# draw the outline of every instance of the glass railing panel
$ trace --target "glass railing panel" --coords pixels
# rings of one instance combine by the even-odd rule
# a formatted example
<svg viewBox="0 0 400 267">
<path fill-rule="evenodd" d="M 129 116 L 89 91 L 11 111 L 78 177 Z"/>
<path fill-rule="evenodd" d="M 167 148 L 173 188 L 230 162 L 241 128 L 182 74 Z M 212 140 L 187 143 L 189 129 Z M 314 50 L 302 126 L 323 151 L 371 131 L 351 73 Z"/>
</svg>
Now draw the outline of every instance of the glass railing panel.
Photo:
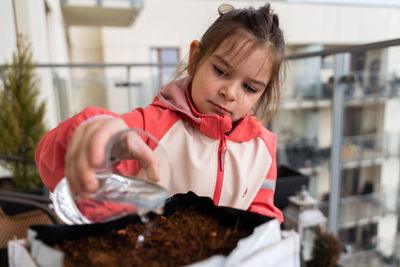
<svg viewBox="0 0 400 267">
<path fill-rule="evenodd" d="M 283 88 L 283 101 L 293 101 L 310 100 L 314 101 L 324 99 L 329 99 L 332 97 L 333 81 L 333 56 L 322 57 L 318 56 L 309 58 L 292 60 L 288 61 L 287 73 Z"/>
<path fill-rule="evenodd" d="M 362 255 L 366 256 L 366 251 L 376 251 L 376 258 L 384 262 L 396 258 L 400 251 L 399 233 L 397 233 L 391 229 L 394 223 L 400 224 L 395 218 L 399 215 L 398 190 L 388 190 L 377 193 L 366 194 L 351 197 L 341 198 L 339 206 L 339 225 L 338 236 L 340 241 L 346 249 L 342 255 L 341 262 L 350 264 L 354 260 Z M 320 202 L 318 207 L 327 217 L 329 214 L 329 202 Z"/>
<path fill-rule="evenodd" d="M 53 81 L 55 93 L 62 116 L 61 120 L 67 118 L 80 111 L 85 107 L 91 105 L 105 108 L 107 107 L 106 90 L 107 87 L 104 81 L 104 69 L 100 67 L 94 67 L 86 68 L 88 67 L 71 68 L 66 67 L 60 68 L 52 69 Z"/>
<path fill-rule="evenodd" d="M 400 133 L 393 132 L 389 132 L 385 134 L 385 136 L 383 144 L 385 148 L 385 153 L 386 157 L 395 157 L 400 158 Z"/>
<path fill-rule="evenodd" d="M 339 262 L 340 266 L 351 267 L 356 267 L 360 266 L 369 267 L 390 267 L 394 266 L 392 262 L 381 255 L 381 254 L 377 249 L 359 250 L 354 251 L 352 246 L 346 246 L 346 251 L 342 253 L 342 255 Z"/>
<path fill-rule="evenodd" d="M 393 47 L 355 52 L 351 53 L 351 69 L 347 80 L 346 81 L 347 85 L 345 91 L 346 99 L 349 100 L 361 98 L 377 98 L 400 97 L 400 68 L 398 63 L 400 59 L 400 48 L 398 45 Z"/>
<path fill-rule="evenodd" d="M 341 199 L 340 203 L 339 224 L 343 226 L 350 225 L 354 225 L 361 222 L 366 223 L 372 221 L 385 213 L 381 204 L 380 194 L 369 194 L 355 197 L 343 198 Z"/>
<path fill-rule="evenodd" d="M 60 1 L 64 4 L 76 5 L 89 6 L 97 5 L 97 0 L 62 0 Z"/>
<path fill-rule="evenodd" d="M 327 167 L 329 163 L 330 153 L 330 148 L 323 148 L 319 147 L 316 139 L 307 140 L 296 142 L 290 142 L 282 144 L 278 144 L 278 150 L 280 154 L 280 163 L 285 164 L 298 169 L 305 168 L 315 168 L 321 166 Z"/>
<path fill-rule="evenodd" d="M 340 199 L 339 210 L 340 210 L 339 221 L 340 228 L 346 227 L 353 226 L 357 224 L 357 222 L 362 222 L 366 223 L 372 221 L 380 216 L 384 215 L 388 210 L 384 206 L 385 198 L 391 194 L 386 195 L 387 194 L 374 193 L 370 193 L 372 194 L 367 194 L 350 197 L 342 198 Z M 319 203 L 318 208 L 322 211 L 325 216 L 329 216 L 329 203 L 326 201 Z"/>
<path fill-rule="evenodd" d="M 154 86 L 154 79 L 151 66 L 137 66 L 133 67 L 125 66 L 95 66 L 58 67 L 52 69 L 53 83 L 60 114 L 60 121 L 65 119 L 77 113 L 86 107 L 93 105 L 107 109 L 117 114 L 122 114 L 139 107 L 144 107 L 151 103 L 160 88 Z M 41 68 L 42 72 L 47 68 Z"/>
<path fill-rule="evenodd" d="M 376 134 L 372 134 L 370 135 L 365 135 L 346 137 L 344 138 L 342 148 L 342 159 L 344 162 L 351 161 L 358 161 L 374 159 L 381 158 L 385 156 L 384 145 L 384 135 Z"/>
<path fill-rule="evenodd" d="M 158 90 L 158 88 L 154 88 L 154 84 L 152 78 L 153 76 L 151 66 L 137 66 L 139 67 L 125 68 L 106 68 L 108 102 L 107 104 L 108 108 L 119 114 L 121 114 L 132 110 L 138 107 L 144 107 L 150 104 Z"/>
</svg>

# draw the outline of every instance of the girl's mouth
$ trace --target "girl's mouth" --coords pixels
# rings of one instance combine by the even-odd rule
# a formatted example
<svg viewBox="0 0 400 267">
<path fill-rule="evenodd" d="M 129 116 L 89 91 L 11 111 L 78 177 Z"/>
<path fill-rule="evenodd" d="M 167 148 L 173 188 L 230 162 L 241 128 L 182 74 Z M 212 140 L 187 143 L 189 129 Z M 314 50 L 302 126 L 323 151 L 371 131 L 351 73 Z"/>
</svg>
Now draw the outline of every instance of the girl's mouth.
<svg viewBox="0 0 400 267">
<path fill-rule="evenodd" d="M 210 101 L 210 103 L 211 103 L 213 107 L 215 112 L 222 115 L 230 115 L 231 113 L 230 111 L 222 106 L 221 106 Z"/>
</svg>

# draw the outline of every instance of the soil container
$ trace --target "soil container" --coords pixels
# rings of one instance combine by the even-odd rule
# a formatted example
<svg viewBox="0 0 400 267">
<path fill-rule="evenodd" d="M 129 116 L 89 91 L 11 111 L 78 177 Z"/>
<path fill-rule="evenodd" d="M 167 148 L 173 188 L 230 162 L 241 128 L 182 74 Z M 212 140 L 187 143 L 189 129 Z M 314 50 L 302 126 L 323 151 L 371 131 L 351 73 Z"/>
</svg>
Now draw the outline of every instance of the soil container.
<svg viewBox="0 0 400 267">
<path fill-rule="evenodd" d="M 162 217 L 151 212 L 146 215 L 152 219 L 155 225 L 150 235 L 146 236 L 146 228 L 141 222 L 139 216 L 131 215 L 112 221 L 87 225 L 53 225 L 47 226 L 43 225 L 30 227 L 36 233 L 36 239 L 45 244 L 63 251 L 63 262 L 65 266 L 181 266 L 201 261 L 215 255 L 228 255 L 235 248 L 238 241 L 252 234 L 255 227 L 271 220 L 270 218 L 259 214 L 232 208 L 215 206 L 209 197 L 199 197 L 191 192 L 186 194 L 177 194 L 167 200 Z M 138 246 L 137 239 L 140 234 L 145 234 L 144 242 Z"/>
</svg>

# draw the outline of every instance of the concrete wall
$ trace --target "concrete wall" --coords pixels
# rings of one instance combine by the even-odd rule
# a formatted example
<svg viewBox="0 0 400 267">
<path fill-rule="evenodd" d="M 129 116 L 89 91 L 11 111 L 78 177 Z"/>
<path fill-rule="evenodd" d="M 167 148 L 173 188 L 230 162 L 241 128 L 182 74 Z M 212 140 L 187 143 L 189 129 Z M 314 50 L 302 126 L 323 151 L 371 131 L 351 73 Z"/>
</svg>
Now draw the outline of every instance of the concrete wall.
<svg viewBox="0 0 400 267">
<path fill-rule="evenodd" d="M 46 1 L 42 0 L 31 1 L 27 0 L 19 0 L 14 2 L 16 3 L 16 18 L 19 32 L 28 38 L 31 44 L 32 52 L 32 56 L 34 63 L 46 63 L 57 62 L 58 59 L 68 63 L 68 56 L 67 45 L 62 22 L 62 14 L 60 10 L 59 1 L 55 0 L 50 0 Z M 0 30 L 1 35 L 7 37 L 2 39 L 0 46 L 0 54 L 1 64 L 3 64 L 5 58 L 9 63 L 11 60 L 11 56 L 15 49 L 16 37 L 14 23 L 14 13 L 12 9 L 12 0 L 5 0 L 0 2 L 0 12 L 2 19 Z M 47 109 L 45 117 L 48 127 L 53 127 L 58 124 L 59 118 L 57 100 L 56 94 L 53 88 L 53 74 L 50 69 L 41 69 L 37 68 L 36 72 L 39 78 L 39 86 L 40 90 L 39 101 L 46 101 Z M 50 10 L 54 11 L 51 17 L 52 23 L 47 22 L 46 9 L 46 2 Z M 53 36 L 48 36 L 50 31 Z M 54 28 L 48 28 L 49 25 Z"/>
<path fill-rule="evenodd" d="M 314 3 L 304 3 L 272 2 L 280 16 L 282 25 L 285 30 L 288 42 L 292 44 L 310 44 L 314 43 L 323 44 L 358 44 L 398 38 L 400 29 L 397 25 L 400 25 L 400 9 L 391 7 L 366 6 Z"/>
<path fill-rule="evenodd" d="M 104 73 L 103 68 L 74 68 L 73 70 L 71 91 L 74 102 L 71 105 L 73 115 L 85 107 L 91 105 L 106 107 L 106 101 Z M 95 27 L 74 26 L 69 29 L 71 60 L 74 63 L 103 62 L 103 57 L 102 34 L 101 28 Z"/>
<path fill-rule="evenodd" d="M 0 1 L 0 16 L 2 19 L 2 23 L 0 23 L 0 33 L 3 37 L 0 43 L 0 64 L 4 64 L 6 62 L 11 62 L 12 58 L 12 53 L 14 52 L 15 48 L 16 39 L 14 19 L 12 4 L 11 0 L 5 1 Z"/>
<path fill-rule="evenodd" d="M 70 43 L 59 0 L 45 0 L 48 6 L 47 19 L 46 18 L 49 49 L 48 51 L 49 55 L 49 63 L 70 63 Z M 64 110 L 57 108 L 57 124 L 73 112 L 71 112 L 74 101 L 72 101 L 71 87 L 71 70 L 68 68 L 57 68 L 52 70 L 53 77 L 59 86 L 54 88 L 57 106 L 64 105 Z"/>
</svg>

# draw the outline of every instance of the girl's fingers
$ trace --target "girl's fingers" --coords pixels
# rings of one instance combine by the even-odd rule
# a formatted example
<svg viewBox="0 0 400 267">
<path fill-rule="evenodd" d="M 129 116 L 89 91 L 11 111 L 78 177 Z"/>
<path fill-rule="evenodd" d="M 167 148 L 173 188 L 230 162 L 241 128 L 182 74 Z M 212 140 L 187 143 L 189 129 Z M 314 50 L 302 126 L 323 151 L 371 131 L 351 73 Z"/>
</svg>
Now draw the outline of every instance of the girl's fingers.
<svg viewBox="0 0 400 267">
<path fill-rule="evenodd" d="M 83 197 L 87 196 L 92 192 L 96 190 L 98 186 L 97 181 L 94 170 L 88 166 L 88 162 L 85 160 L 86 156 L 82 153 L 76 155 L 76 157 L 71 163 L 72 168 L 68 168 L 69 172 L 67 173 L 67 177 L 70 183 L 71 191 L 76 195 Z"/>
<path fill-rule="evenodd" d="M 98 183 L 95 172 L 96 168 L 100 167 L 104 160 L 104 156 L 105 144 L 94 142 L 92 141 L 100 139 L 107 138 L 107 132 L 102 129 L 105 124 L 109 129 L 114 129 L 112 121 L 117 121 L 113 124 L 121 125 L 120 119 L 101 119 L 86 125 L 81 126 L 76 129 L 71 139 L 67 150 L 66 159 L 66 175 L 73 193 L 82 197 L 87 196 L 98 188 Z M 108 133 L 111 139 L 112 134 L 113 133 Z M 96 152 L 92 156 L 92 150 Z M 105 136 L 101 136 L 104 131 Z M 93 164 L 91 159 L 95 159 Z M 99 134 L 101 137 L 96 138 Z M 96 149 L 101 152 L 99 154 Z"/>
<path fill-rule="evenodd" d="M 79 146 L 77 149 L 77 153 L 75 159 L 75 178 L 79 180 L 79 185 L 82 190 L 82 192 L 86 195 L 95 191 L 98 189 L 98 181 L 96 177 L 95 170 L 98 166 L 94 166 L 92 163 L 91 149 L 92 145 L 93 136 L 95 136 L 99 131 L 104 120 L 99 120 L 92 123 L 86 127 L 82 129 L 83 133 L 80 138 Z"/>
<path fill-rule="evenodd" d="M 160 164 L 154 152 L 150 148 L 137 133 L 132 131 L 128 131 L 120 136 L 114 143 L 111 153 L 112 156 L 121 159 L 136 159 L 139 163 L 141 167 L 145 170 L 147 178 L 153 181 L 159 181 L 159 168 Z"/>
<path fill-rule="evenodd" d="M 83 154 L 79 155 L 77 159 L 75 171 L 76 177 L 80 177 L 78 179 L 80 183 L 79 185 L 81 189 L 82 189 L 80 193 L 81 197 L 87 197 L 98 189 L 98 181 L 96 177 L 95 169 L 90 166 L 88 161 L 87 160 L 87 155 Z"/>
<path fill-rule="evenodd" d="M 84 151 L 79 151 L 80 143 L 82 137 L 84 132 L 81 128 L 77 128 L 72 136 L 69 144 L 67 150 L 65 161 L 65 174 L 68 180 L 71 190 L 74 195 L 80 195 L 83 190 L 83 187 L 80 182 L 79 177 L 77 173 L 77 162 L 79 155 Z"/>
<path fill-rule="evenodd" d="M 65 173 L 70 185 L 72 193 L 81 197 L 87 197 L 92 193 L 98 189 L 98 181 L 96 177 L 96 169 L 101 167 L 104 163 L 105 159 L 106 148 L 112 137 L 120 131 L 128 128 L 126 124 L 122 119 L 116 118 L 109 118 L 107 119 L 101 119 L 79 127 L 75 131 L 69 143 L 66 155 L 66 160 Z M 154 181 L 159 181 L 159 162 L 155 154 L 141 138 L 135 132 L 126 132 L 116 143 L 112 155 L 122 159 L 132 158 L 136 159 L 145 171 L 148 179 Z"/>
<path fill-rule="evenodd" d="M 144 158 L 144 159 L 140 161 L 141 166 L 145 169 L 147 178 L 152 181 L 157 182 L 159 181 L 159 163 L 157 159 L 153 160 L 155 159 L 148 157 L 149 158 Z"/>
<path fill-rule="evenodd" d="M 127 151 L 130 157 L 135 158 L 143 168 L 145 171 L 148 179 L 156 182 L 159 181 L 159 165 L 160 167 L 159 161 L 154 152 L 150 148 L 136 133 L 132 132 L 128 136 L 126 140 Z"/>
<path fill-rule="evenodd" d="M 120 131 L 126 129 L 127 127 L 126 123 L 122 119 L 118 119 L 105 119 L 103 123 L 97 128 L 96 134 L 93 135 L 89 141 L 90 146 L 89 151 L 89 159 L 93 167 L 100 167 L 104 164 L 105 160 L 105 156 L 107 144 L 109 143 L 112 137 Z"/>
</svg>

